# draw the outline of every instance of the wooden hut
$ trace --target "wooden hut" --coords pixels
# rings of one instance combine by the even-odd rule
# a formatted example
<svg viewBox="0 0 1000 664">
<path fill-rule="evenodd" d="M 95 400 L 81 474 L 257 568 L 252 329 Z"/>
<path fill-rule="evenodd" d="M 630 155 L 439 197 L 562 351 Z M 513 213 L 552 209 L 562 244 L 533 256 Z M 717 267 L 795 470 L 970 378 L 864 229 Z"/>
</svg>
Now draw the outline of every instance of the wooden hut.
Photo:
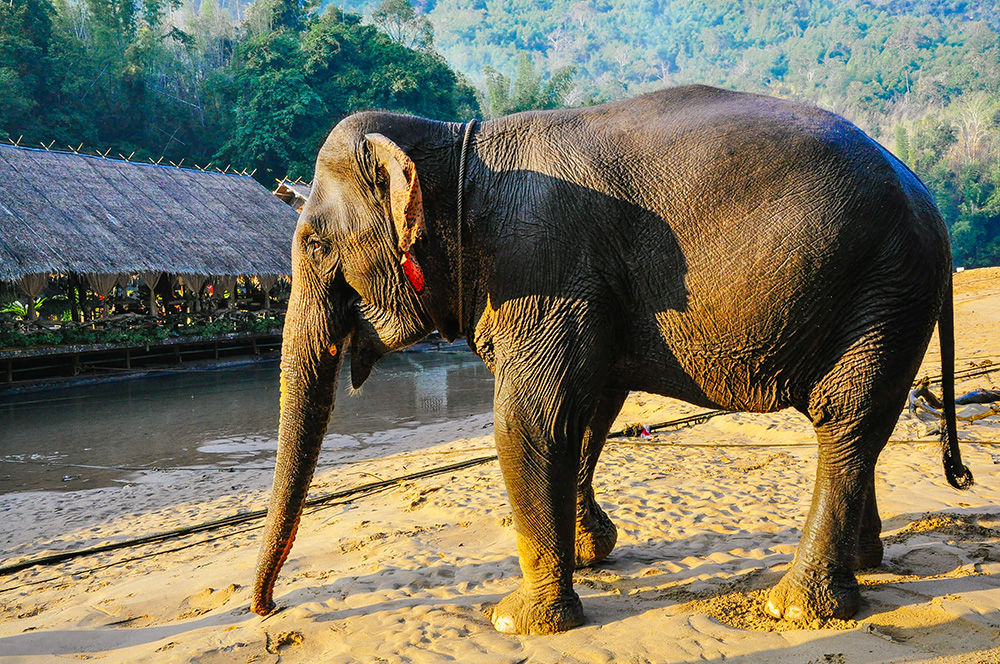
<svg viewBox="0 0 1000 664">
<path fill-rule="evenodd" d="M 238 276 L 264 290 L 264 308 L 269 309 L 268 290 L 277 277 L 290 274 L 290 249 L 297 213 L 248 176 L 107 159 L 97 156 L 0 145 L 0 286 L 12 282 L 28 297 L 27 318 L 34 319 L 34 300 L 45 291 L 51 275 L 68 275 L 74 322 L 28 321 L 24 335 L 85 328 L 89 323 L 76 321 L 78 313 L 103 307 L 102 332 L 107 332 L 108 294 L 136 277 L 150 288 L 149 312 L 157 313 L 156 285 L 172 294 L 177 286 L 185 291 L 184 304 L 172 303 L 174 319 L 198 329 L 190 311 L 200 312 L 206 295 L 202 285 L 211 282 L 213 298 L 234 290 Z M 281 338 L 274 328 L 201 337 L 194 331 L 189 336 L 145 337 L 133 342 L 65 342 L 59 345 L 0 346 L 0 384 L 113 369 L 228 356 L 277 348 Z M 135 322 L 130 312 L 117 317 L 123 324 L 155 329 L 174 323 L 162 320 Z M 79 296 L 89 288 L 99 298 L 85 303 Z M 232 319 L 252 313 L 234 310 Z"/>
<path fill-rule="evenodd" d="M 290 274 L 290 244 L 297 214 L 248 176 L 108 159 L 96 156 L 0 145 L 0 279 L 37 290 L 38 276 L 56 273 L 86 275 L 95 292 L 113 283 L 111 276 L 144 274 L 147 279 L 158 273 L 212 276 L 253 276 L 267 278 Z"/>
<path fill-rule="evenodd" d="M 282 180 L 278 185 L 273 194 L 298 212 L 301 212 L 311 193 L 311 186 L 299 180 L 294 181 Z"/>
</svg>

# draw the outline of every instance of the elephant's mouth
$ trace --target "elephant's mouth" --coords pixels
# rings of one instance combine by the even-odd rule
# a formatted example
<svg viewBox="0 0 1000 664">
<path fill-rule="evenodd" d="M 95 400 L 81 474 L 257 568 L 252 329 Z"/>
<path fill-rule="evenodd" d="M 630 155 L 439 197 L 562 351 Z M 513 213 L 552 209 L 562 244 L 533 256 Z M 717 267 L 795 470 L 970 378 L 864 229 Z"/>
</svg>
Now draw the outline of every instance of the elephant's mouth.
<svg viewBox="0 0 1000 664">
<path fill-rule="evenodd" d="M 366 334 L 361 329 L 356 327 L 351 333 L 350 348 L 350 355 L 351 379 L 352 387 L 356 390 L 361 387 L 370 375 L 373 367 L 378 360 L 391 350 L 382 342 L 376 334 Z"/>
<path fill-rule="evenodd" d="M 395 350 L 409 346 L 423 339 L 435 325 L 421 305 L 412 309 L 413 316 L 402 319 L 388 315 L 383 311 L 359 299 L 353 303 L 354 324 L 350 334 L 350 353 L 351 381 L 353 389 L 359 389 L 369 377 L 373 367 L 381 358 Z"/>
</svg>

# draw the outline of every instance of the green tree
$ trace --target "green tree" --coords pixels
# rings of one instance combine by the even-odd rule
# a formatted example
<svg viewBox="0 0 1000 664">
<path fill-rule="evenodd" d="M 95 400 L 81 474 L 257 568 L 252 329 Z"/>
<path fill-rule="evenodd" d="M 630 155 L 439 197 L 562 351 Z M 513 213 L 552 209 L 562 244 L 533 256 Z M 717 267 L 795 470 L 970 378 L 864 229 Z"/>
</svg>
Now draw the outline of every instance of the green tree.
<svg viewBox="0 0 1000 664">
<path fill-rule="evenodd" d="M 220 99 L 231 98 L 235 112 L 228 139 L 217 157 L 245 168 L 259 169 L 255 177 L 268 184 L 283 176 L 311 178 L 315 155 L 333 124 L 352 112 L 376 108 L 411 113 L 442 120 L 468 119 L 480 113 L 473 88 L 461 80 L 435 51 L 409 48 L 393 40 L 371 25 L 362 25 L 361 17 L 331 7 L 299 34 L 284 27 L 252 37 L 236 48 L 228 82 L 220 81 Z"/>
<path fill-rule="evenodd" d="M 489 66 L 483 71 L 486 82 L 486 105 L 490 117 L 497 117 L 510 113 L 528 110 L 553 109 L 563 106 L 566 96 L 574 86 L 575 68 L 565 67 L 558 70 L 545 82 L 543 74 L 536 74 L 528 54 L 522 53 L 518 57 L 517 75 L 513 82 L 498 71 Z"/>
<path fill-rule="evenodd" d="M 428 49 L 433 46 L 434 30 L 430 21 L 423 14 L 417 14 L 410 0 L 383 0 L 372 15 L 372 21 L 394 41 L 407 47 L 422 49 Z"/>
<path fill-rule="evenodd" d="M 45 96 L 49 73 L 49 52 L 52 33 L 53 7 L 45 0 L 20 0 L 17 4 L 0 2 L 0 128 L 15 138 L 25 134 L 34 134 L 37 129 L 37 118 L 34 112 Z"/>
<path fill-rule="evenodd" d="M 894 132 L 895 142 L 895 155 L 906 164 L 911 165 L 910 148 L 909 136 L 907 129 L 903 124 L 898 124 Z"/>
<path fill-rule="evenodd" d="M 269 183 L 280 177 L 306 175 L 311 171 L 305 155 L 313 153 L 316 146 L 303 144 L 303 137 L 314 137 L 317 133 L 317 123 L 322 123 L 328 112 L 323 101 L 309 86 L 305 70 L 306 61 L 296 34 L 285 28 L 251 38 L 236 48 L 233 65 L 233 82 L 238 94 L 231 137 L 219 152 L 218 158 L 258 170 L 258 180 Z"/>
</svg>

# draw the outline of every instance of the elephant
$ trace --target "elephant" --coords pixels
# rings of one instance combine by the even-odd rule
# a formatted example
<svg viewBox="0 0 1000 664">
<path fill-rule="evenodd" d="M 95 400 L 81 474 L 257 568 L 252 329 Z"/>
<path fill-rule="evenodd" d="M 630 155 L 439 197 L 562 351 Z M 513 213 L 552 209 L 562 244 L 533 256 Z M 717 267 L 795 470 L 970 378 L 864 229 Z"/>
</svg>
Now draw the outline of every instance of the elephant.
<svg viewBox="0 0 1000 664">
<path fill-rule="evenodd" d="M 282 345 L 279 441 L 273 488 L 258 559 L 251 609 L 262 616 L 274 611 L 274 582 L 290 550 L 331 412 L 340 368 L 349 349 L 351 384 L 360 388 L 380 357 L 419 341 L 436 328 L 447 340 L 463 337 L 495 375 L 494 431 L 499 463 L 511 507 L 522 576 L 519 588 L 493 607 L 491 621 L 501 633 L 555 633 L 584 623 L 583 605 L 573 588 L 573 571 L 608 557 L 616 542 L 616 528 L 593 495 L 593 477 L 605 439 L 630 390 L 674 397 L 704 407 L 753 412 L 794 408 L 809 417 L 818 439 L 818 467 L 812 502 L 792 566 L 767 596 L 765 610 L 775 617 L 801 621 L 853 615 L 861 603 L 855 570 L 881 562 L 880 525 L 873 482 L 875 464 L 903 407 L 935 325 L 939 323 L 947 422 L 943 456 L 947 480 L 958 489 L 973 482 L 959 454 L 954 413 L 954 343 L 949 235 L 930 193 L 903 163 L 845 119 L 826 111 L 777 98 L 689 85 L 592 107 L 524 112 L 483 122 L 453 123 L 369 110 L 338 122 L 317 154 L 313 188 L 293 234 L 293 276 Z"/>
</svg>

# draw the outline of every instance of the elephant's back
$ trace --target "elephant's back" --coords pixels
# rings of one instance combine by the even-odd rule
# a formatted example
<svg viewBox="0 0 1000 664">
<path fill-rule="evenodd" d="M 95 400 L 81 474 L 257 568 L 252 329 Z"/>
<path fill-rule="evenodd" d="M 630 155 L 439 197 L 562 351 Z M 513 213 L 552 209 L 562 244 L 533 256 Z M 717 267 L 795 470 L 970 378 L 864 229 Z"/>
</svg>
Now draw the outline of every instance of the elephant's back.
<svg viewBox="0 0 1000 664">
<path fill-rule="evenodd" d="M 608 215 L 608 203 L 621 202 L 622 218 L 646 214 L 668 225 L 680 242 L 701 246 L 711 237 L 732 239 L 741 245 L 756 235 L 772 233 L 791 242 L 813 241 L 846 233 L 865 246 L 891 230 L 886 222 L 919 209 L 927 224 L 937 224 L 929 195 L 916 178 L 889 153 L 847 120 L 821 109 L 770 97 L 699 86 L 672 88 L 626 100 L 587 108 L 517 114 L 486 125 L 482 131 L 482 145 L 495 144 L 493 161 L 500 171 L 538 174 L 603 198 L 595 214 Z"/>
</svg>

